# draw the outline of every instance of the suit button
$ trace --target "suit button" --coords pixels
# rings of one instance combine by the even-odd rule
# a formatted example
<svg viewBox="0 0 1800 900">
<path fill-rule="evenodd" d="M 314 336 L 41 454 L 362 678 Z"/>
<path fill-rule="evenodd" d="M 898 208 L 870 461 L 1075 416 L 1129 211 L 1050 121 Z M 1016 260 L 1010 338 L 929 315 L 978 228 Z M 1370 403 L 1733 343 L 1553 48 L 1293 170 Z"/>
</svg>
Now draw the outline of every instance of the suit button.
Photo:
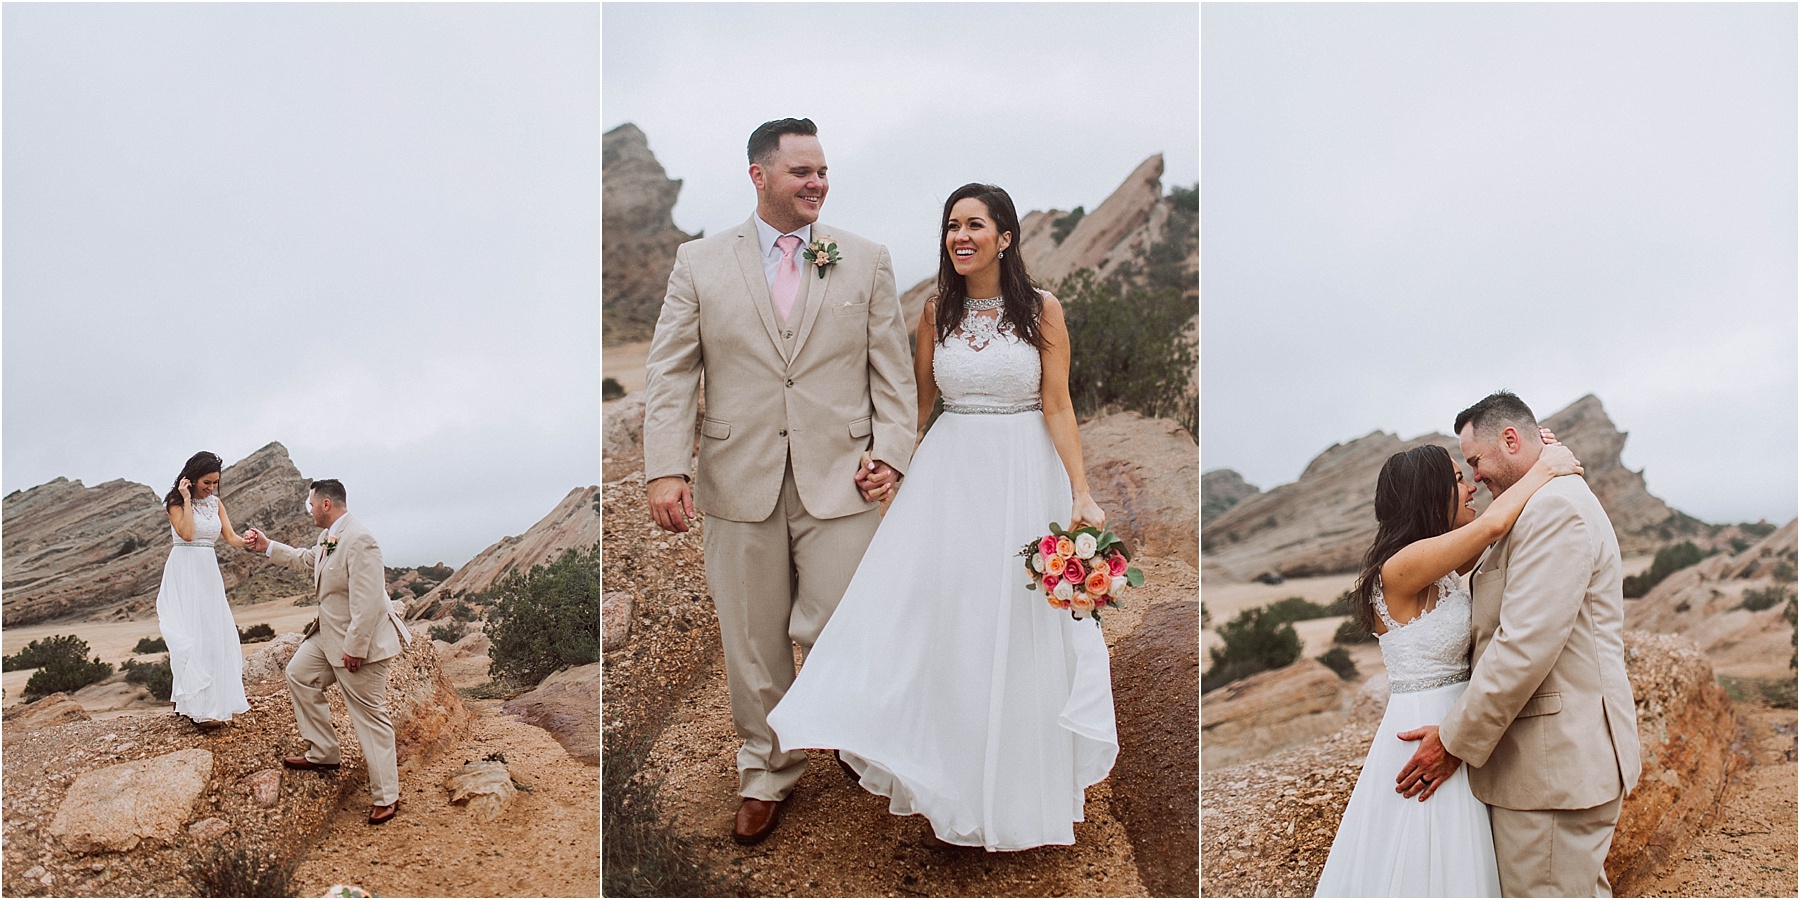
<svg viewBox="0 0 1800 900">
<path fill-rule="evenodd" d="M 786 382 L 786 387 L 793 387 L 794 383 L 792 379 L 788 379 Z"/>
<path fill-rule="evenodd" d="M 789 331 L 783 333 L 784 338 L 789 338 L 790 340 L 793 336 L 793 332 Z"/>
<path fill-rule="evenodd" d="M 779 436 L 785 437 L 788 432 L 784 429 L 778 432 Z"/>
</svg>

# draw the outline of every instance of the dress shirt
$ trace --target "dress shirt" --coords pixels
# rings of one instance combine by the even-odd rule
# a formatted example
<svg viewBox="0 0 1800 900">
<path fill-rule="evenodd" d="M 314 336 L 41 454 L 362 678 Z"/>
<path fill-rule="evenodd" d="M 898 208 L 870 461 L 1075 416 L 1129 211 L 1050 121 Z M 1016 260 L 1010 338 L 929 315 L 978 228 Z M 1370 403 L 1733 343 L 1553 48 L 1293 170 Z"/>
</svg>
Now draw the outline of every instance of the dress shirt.
<svg viewBox="0 0 1800 900">
<path fill-rule="evenodd" d="M 759 214 L 755 219 L 766 281 L 772 293 L 776 274 L 782 260 L 782 253 L 776 242 L 784 234 L 762 220 Z M 787 233 L 800 238 L 800 244 L 795 251 L 795 262 L 802 275 L 806 274 L 807 264 L 801 255 L 811 241 L 811 223 L 795 231 Z"/>
</svg>

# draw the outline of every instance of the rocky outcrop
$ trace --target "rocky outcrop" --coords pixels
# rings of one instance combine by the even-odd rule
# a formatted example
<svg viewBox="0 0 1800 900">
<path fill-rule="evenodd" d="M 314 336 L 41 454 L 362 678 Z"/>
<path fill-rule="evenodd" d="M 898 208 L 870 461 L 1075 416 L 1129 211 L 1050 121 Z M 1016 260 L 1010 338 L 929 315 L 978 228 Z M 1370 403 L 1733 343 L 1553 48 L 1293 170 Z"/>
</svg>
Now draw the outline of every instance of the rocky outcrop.
<svg viewBox="0 0 1800 900">
<path fill-rule="evenodd" d="M 56 692 L 30 703 L 22 703 L 6 708 L 4 722 L 0 730 L 6 740 L 33 733 L 59 725 L 80 721 L 85 721 L 91 718 L 86 708 L 66 693 Z"/>
<path fill-rule="evenodd" d="M 1198 459 L 1196 442 L 1182 427 L 1170 420 L 1149 418 L 1125 411 L 1089 421 L 1079 428 L 1090 494 L 1108 515 L 1107 526 L 1127 542 L 1136 554 L 1159 557 L 1176 557 L 1198 567 Z"/>
<path fill-rule="evenodd" d="M 1114 810 L 1129 835 L 1141 879 L 1150 896 L 1173 897 L 1198 896 L 1198 860 L 1194 852 L 1198 836 L 1198 735 L 1193 728 L 1198 706 L 1198 603 L 1188 600 L 1152 606 L 1137 629 L 1118 639 L 1112 650 L 1113 685 L 1120 752 L 1111 775 Z"/>
<path fill-rule="evenodd" d="M 1722 673 L 1754 677 L 1789 677 L 1793 628 L 1783 616 L 1783 602 L 1758 611 L 1744 608 L 1746 594 L 1794 589 L 1794 573 L 1797 567 L 1796 519 L 1741 552 L 1717 554 L 1667 577 L 1643 598 L 1626 602 L 1627 628 L 1679 634 L 1698 645 Z"/>
<path fill-rule="evenodd" d="M 1260 493 L 1260 489 L 1247 483 L 1234 469 L 1219 469 L 1203 473 L 1201 477 L 1201 527 L 1209 525 L 1216 517 L 1246 498 Z"/>
<path fill-rule="evenodd" d="M 149 758 L 101 767 L 80 774 L 70 787 L 49 828 L 49 834 L 70 851 L 81 854 L 103 851 L 132 851 L 145 842 L 170 843 L 180 834 L 213 769 L 213 753 L 202 749 L 186 749 Z"/>
<path fill-rule="evenodd" d="M 77 481 L 59 479 L 5 496 L 3 503 L 4 557 L 4 625 L 14 626 L 105 614 L 126 617 L 151 613 L 172 538 L 158 490 L 119 479 L 90 488 Z M 303 511 L 309 480 L 299 474 L 281 443 L 272 443 L 221 472 L 221 497 L 238 530 L 254 524 L 282 541 L 311 540 L 317 531 Z M 243 552 L 222 545 L 217 548 L 228 594 L 234 602 L 250 602 L 310 590 L 310 578 L 258 563 Z"/>
<path fill-rule="evenodd" d="M 1206 524 L 1203 540 L 1209 570 L 1242 581 L 1268 569 L 1290 578 L 1353 571 L 1375 535 L 1373 499 L 1378 471 L 1390 455 L 1425 443 L 1443 446 L 1459 463 L 1462 455 L 1456 438 L 1436 432 L 1407 440 L 1385 432 L 1375 432 L 1350 442 L 1330 447 L 1309 463 L 1299 480 L 1245 498 Z M 1625 469 L 1619 458 L 1627 434 L 1618 431 L 1594 396 L 1588 395 L 1543 420 L 1582 461 L 1585 477 L 1609 515 L 1624 553 L 1645 552 L 1686 536 L 1709 534 L 1712 527 L 1678 512 L 1647 492 L 1642 472 Z M 1477 509 L 1484 508 L 1489 494 L 1484 490 L 1478 493 Z"/>
<path fill-rule="evenodd" d="M 1643 767 L 1638 788 L 1626 800 L 1606 868 L 1616 896 L 1633 896 L 1673 850 L 1694 834 L 1717 805 L 1725 784 L 1747 760 L 1739 748 L 1741 723 L 1699 649 L 1677 637 L 1630 632 L 1626 635 L 1626 663 L 1636 702 Z M 1231 767 L 1205 770 L 1202 779 L 1202 881 L 1207 896 L 1311 896 L 1379 720 L 1379 707 L 1359 704 L 1349 724 L 1333 734 L 1275 755 Z"/>
<path fill-rule="evenodd" d="M 458 599 L 487 592 L 503 576 L 515 570 L 527 571 L 534 566 L 554 561 L 567 550 L 591 546 L 600 539 L 599 492 L 597 486 L 575 488 L 548 514 L 521 535 L 507 537 L 485 549 L 430 591 L 409 601 L 407 605 L 409 620 L 447 616 L 450 605 Z"/>
<path fill-rule="evenodd" d="M 627 122 L 604 134 L 602 148 L 602 313 L 605 323 L 603 339 L 607 344 L 646 340 L 651 336 L 664 297 L 676 246 L 695 237 L 676 228 L 671 215 L 683 182 L 670 179 L 649 149 L 647 138 L 638 127 Z"/>
<path fill-rule="evenodd" d="M 1333 732 L 1345 724 L 1355 700 L 1356 690 L 1330 669 L 1315 660 L 1304 658 L 1288 666 L 1260 673 L 1213 690 L 1201 699 L 1202 766 L 1207 770 L 1236 764 L 1294 746 Z"/>
<path fill-rule="evenodd" d="M 545 729 L 575 758 L 588 765 L 599 765 L 599 723 L 601 667 L 599 663 L 569 668 L 549 676 L 535 689 L 502 705 L 503 711 L 528 723 Z"/>
</svg>

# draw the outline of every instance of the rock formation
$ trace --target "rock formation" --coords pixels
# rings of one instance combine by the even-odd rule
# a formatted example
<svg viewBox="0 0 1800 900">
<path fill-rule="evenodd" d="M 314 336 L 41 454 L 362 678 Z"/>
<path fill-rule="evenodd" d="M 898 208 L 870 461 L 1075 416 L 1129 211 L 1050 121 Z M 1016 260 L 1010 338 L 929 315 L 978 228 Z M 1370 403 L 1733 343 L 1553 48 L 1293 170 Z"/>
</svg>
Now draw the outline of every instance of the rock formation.
<svg viewBox="0 0 1800 900">
<path fill-rule="evenodd" d="M 171 540 L 161 491 L 119 479 L 90 488 L 60 477 L 46 484 L 7 495 L 0 504 L 4 522 L 4 625 L 13 626 L 108 614 L 124 618 L 151 612 Z M 271 443 L 221 472 L 221 496 L 238 530 L 254 524 L 282 541 L 310 540 L 317 532 L 304 510 L 309 481 L 295 468 L 282 444 Z M 262 564 L 222 544 L 217 548 L 228 595 L 237 603 L 310 591 L 310 579 Z"/>
<path fill-rule="evenodd" d="M 575 488 L 548 514 L 521 535 L 507 537 L 485 549 L 430 591 L 409 601 L 407 617 L 411 619 L 442 617 L 455 600 L 487 591 L 504 575 L 515 570 L 528 570 L 533 566 L 554 561 L 567 550 L 591 546 L 600 539 L 599 492 L 597 486 Z"/>
<path fill-rule="evenodd" d="M 1181 558 L 1191 566 L 1198 566 L 1198 461 L 1196 441 L 1182 427 L 1170 420 L 1146 418 L 1132 412 L 1122 412 L 1085 422 L 1079 429 L 1090 493 L 1108 515 L 1107 527 L 1125 539 L 1135 554 Z"/>
<path fill-rule="evenodd" d="M 1456 438 L 1435 432 L 1405 441 L 1385 432 L 1375 432 L 1350 442 L 1330 447 L 1309 463 L 1299 480 L 1245 498 L 1206 524 L 1203 540 L 1209 570 L 1243 581 L 1271 568 L 1287 578 L 1353 571 L 1374 537 L 1373 495 L 1378 471 L 1390 455 L 1426 443 L 1445 447 L 1460 464 L 1461 452 Z M 1709 534 L 1711 527 L 1674 510 L 1647 492 L 1642 473 L 1625 469 L 1619 457 L 1626 435 L 1616 429 L 1597 399 L 1590 394 L 1543 420 L 1581 459 L 1587 480 L 1607 511 L 1625 554 L 1642 553 L 1686 536 Z M 1488 495 L 1485 489 L 1478 493 L 1477 508 L 1484 508 Z"/>
<path fill-rule="evenodd" d="M 1261 492 L 1259 488 L 1246 482 L 1239 473 L 1230 469 L 1220 469 L 1203 473 L 1201 477 L 1201 527 L 1209 525 L 1219 515 L 1228 510 L 1244 499 Z"/>
<path fill-rule="evenodd" d="M 575 758 L 588 765 L 599 765 L 600 663 L 568 668 L 549 676 L 535 689 L 502 705 L 503 711 L 546 730 Z"/>
<path fill-rule="evenodd" d="M 608 344 L 649 339 L 664 298 L 676 246 L 697 236 L 684 233 L 673 224 L 672 213 L 682 182 L 670 179 L 649 149 L 645 134 L 628 122 L 604 134 L 602 150 L 602 289 L 603 341 Z"/>
<path fill-rule="evenodd" d="M 1346 723 L 1358 691 L 1317 660 L 1304 658 L 1284 668 L 1262 672 L 1213 690 L 1204 696 L 1201 710 L 1202 766 L 1209 770 L 1243 762 L 1332 733 Z"/>
<path fill-rule="evenodd" d="M 1626 663 L 1636 701 L 1643 767 L 1638 788 L 1626 800 L 1606 868 L 1616 896 L 1632 896 L 1677 847 L 1695 834 L 1717 805 L 1728 780 L 1747 760 L 1737 745 L 1742 725 L 1700 650 L 1678 637 L 1629 632 L 1626 637 Z M 1237 766 L 1205 770 L 1202 779 L 1202 893 L 1211 896 L 1311 896 L 1379 721 L 1379 707 L 1359 703 L 1350 723 L 1333 734 L 1296 748 Z"/>
<path fill-rule="evenodd" d="M 1792 595 L 1797 558 L 1796 519 L 1738 554 L 1720 553 L 1669 576 L 1641 599 L 1625 601 L 1627 628 L 1678 634 L 1696 643 L 1724 674 L 1758 677 L 1789 677 L 1793 629 L 1783 617 L 1783 602 L 1758 611 L 1742 608 L 1748 592 L 1786 589 Z"/>
</svg>

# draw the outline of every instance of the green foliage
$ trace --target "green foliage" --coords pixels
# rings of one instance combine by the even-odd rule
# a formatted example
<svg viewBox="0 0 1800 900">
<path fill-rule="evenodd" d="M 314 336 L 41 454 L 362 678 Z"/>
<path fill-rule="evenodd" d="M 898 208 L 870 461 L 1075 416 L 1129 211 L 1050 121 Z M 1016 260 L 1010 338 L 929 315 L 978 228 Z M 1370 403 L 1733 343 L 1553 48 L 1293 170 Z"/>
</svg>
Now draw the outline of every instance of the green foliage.
<svg viewBox="0 0 1800 900">
<path fill-rule="evenodd" d="M 1281 621 L 1292 622 L 1322 618 L 1347 614 L 1336 603 L 1329 605 L 1321 605 L 1298 596 L 1292 596 L 1268 605 L 1269 614 Z"/>
<path fill-rule="evenodd" d="M 72 692 L 106 678 L 113 673 L 113 665 L 101 661 L 97 656 L 91 659 L 77 657 L 59 657 L 51 660 L 32 674 L 23 691 L 23 698 L 29 701 L 59 692 Z M 86 646 L 84 641 L 82 645 L 84 652 Z"/>
<path fill-rule="evenodd" d="M 198 858 L 190 864 L 189 877 L 199 897 L 237 897 L 250 898 L 295 896 L 292 878 L 297 863 L 285 859 L 274 851 L 245 847 L 229 847 L 223 844 L 214 844 L 206 856 Z"/>
<path fill-rule="evenodd" d="M 1198 212 L 1198 183 L 1192 187 L 1172 186 L 1168 198 L 1175 208 L 1197 216 Z"/>
<path fill-rule="evenodd" d="M 1172 288 L 1132 289 L 1122 295 L 1116 287 L 1096 279 L 1091 270 L 1080 269 L 1063 280 L 1054 292 L 1062 303 L 1070 337 L 1071 355 L 1069 386 L 1076 414 L 1083 418 L 1114 410 L 1131 410 L 1147 416 L 1177 419 L 1192 433 L 1197 432 L 1197 395 L 1192 386 L 1197 355 L 1184 332 L 1198 311 L 1179 291 Z"/>
<path fill-rule="evenodd" d="M 600 613 L 599 542 L 588 547 L 571 549 L 550 564 L 534 566 L 528 573 L 510 572 L 495 585 L 496 604 L 489 611 L 486 630 L 492 642 L 490 676 L 508 675 L 533 685 L 560 668 L 600 661 Z"/>
<path fill-rule="evenodd" d="M 615 379 L 611 377 L 605 377 L 602 381 L 601 389 L 603 402 L 618 399 L 624 397 L 626 393 L 621 384 Z"/>
<path fill-rule="evenodd" d="M 466 623 L 475 617 L 475 613 L 466 602 L 459 600 L 449 606 L 448 613 L 453 620 Z"/>
<path fill-rule="evenodd" d="M 1784 619 L 1792 630 L 1790 642 L 1794 649 L 1790 662 L 1790 669 L 1800 668 L 1800 627 L 1796 627 L 1796 595 L 1790 595 L 1783 614 Z"/>
<path fill-rule="evenodd" d="M 428 631 L 428 635 L 431 639 L 453 644 L 468 634 L 465 622 L 453 619 L 431 626 Z"/>
<path fill-rule="evenodd" d="M 240 643 L 252 643 L 268 641 L 274 638 L 275 633 L 271 625 L 264 623 L 259 623 L 247 629 L 239 629 L 239 635 Z"/>
<path fill-rule="evenodd" d="M 1797 682 L 1792 678 L 1762 678 L 1719 675 L 1715 678 L 1732 701 L 1753 704 L 1771 708 L 1795 709 L 1797 705 Z"/>
<path fill-rule="evenodd" d="M 420 576 L 439 582 L 449 577 L 455 571 L 453 567 L 442 565 L 436 566 L 421 566 L 416 569 Z"/>
<path fill-rule="evenodd" d="M 1202 603 L 1201 608 L 1201 623 L 1203 628 L 1211 628 L 1211 619 L 1209 610 Z"/>
<path fill-rule="evenodd" d="M 1085 215 L 1085 209 L 1081 206 L 1077 206 L 1070 212 L 1058 218 L 1052 223 L 1051 236 L 1054 242 L 1059 245 L 1063 242 Z"/>
<path fill-rule="evenodd" d="M 1625 577 L 1623 585 L 1623 596 L 1627 598 L 1639 598 L 1644 596 L 1659 583 L 1673 573 L 1703 560 L 1707 554 L 1689 540 L 1679 544 L 1659 550 L 1649 570 L 1641 574 Z"/>
<path fill-rule="evenodd" d="M 434 588 L 434 584 L 422 580 L 420 581 L 415 581 L 407 585 L 407 589 L 412 593 L 415 598 L 422 596 Z"/>
<path fill-rule="evenodd" d="M 1771 576 L 1777 583 L 1795 583 L 1796 571 L 1794 565 L 1784 560 L 1777 562 L 1771 571 Z"/>
<path fill-rule="evenodd" d="M 121 665 L 127 682 L 145 686 L 156 699 L 165 702 L 169 700 L 172 694 L 172 670 L 169 661 L 165 659 L 146 663 L 128 659 Z"/>
<path fill-rule="evenodd" d="M 1258 672 L 1284 667 L 1299 658 L 1301 651 L 1300 641 L 1291 624 L 1269 614 L 1267 609 L 1259 607 L 1243 611 L 1216 631 L 1222 645 L 1210 651 L 1211 666 L 1202 676 L 1202 694 Z"/>
<path fill-rule="evenodd" d="M 1377 640 L 1376 636 L 1359 625 L 1353 616 L 1342 622 L 1333 637 L 1333 642 L 1337 644 L 1350 644 L 1371 643 Z"/>
<path fill-rule="evenodd" d="M 1789 585 L 1777 583 L 1761 589 L 1746 589 L 1739 607 L 1751 611 L 1761 611 L 1790 601 L 1795 592 Z"/>
<path fill-rule="evenodd" d="M 617 746 L 624 741 L 610 734 L 602 751 L 601 829 L 606 838 L 602 843 L 602 897 L 706 897 L 738 894 L 702 862 L 700 850 L 665 824 L 670 820 L 661 807 L 658 779 L 644 778 L 643 762 L 649 751 L 647 740 L 628 749 Z"/>
<path fill-rule="evenodd" d="M 132 652 L 136 654 L 144 654 L 168 651 L 165 639 L 159 636 L 154 638 L 146 637 L 139 640 L 134 646 Z"/>
<path fill-rule="evenodd" d="M 88 644 L 76 635 L 57 635 L 30 641 L 20 652 L 0 658 L 0 671 L 11 671 L 43 667 L 57 660 L 84 659 L 88 652 Z"/>
<path fill-rule="evenodd" d="M 1775 531 L 1777 526 L 1767 521 L 1760 521 L 1755 523 L 1742 523 L 1738 526 L 1741 531 L 1758 539 L 1765 537 Z"/>
<path fill-rule="evenodd" d="M 1341 646 L 1335 646 L 1315 658 L 1321 663 L 1332 669 L 1342 680 L 1351 680 L 1357 676 L 1358 670 L 1348 651 Z"/>
</svg>

